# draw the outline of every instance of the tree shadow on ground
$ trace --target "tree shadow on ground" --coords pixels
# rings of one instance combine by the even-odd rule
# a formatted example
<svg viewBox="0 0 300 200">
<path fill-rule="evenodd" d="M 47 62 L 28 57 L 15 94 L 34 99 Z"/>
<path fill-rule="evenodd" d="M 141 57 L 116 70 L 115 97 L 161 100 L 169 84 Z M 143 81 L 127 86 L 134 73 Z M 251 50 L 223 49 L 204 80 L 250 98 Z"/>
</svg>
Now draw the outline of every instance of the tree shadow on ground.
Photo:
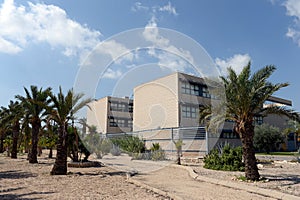
<svg viewBox="0 0 300 200">
<path fill-rule="evenodd" d="M 300 175 L 294 175 L 288 174 L 290 175 L 284 174 L 280 174 L 278 175 L 268 175 L 264 176 L 264 177 L 269 179 L 269 181 L 274 181 L 279 182 L 288 181 L 288 183 L 285 183 L 281 185 L 283 186 L 287 186 L 291 185 L 300 184 Z"/>
<path fill-rule="evenodd" d="M 45 195 L 55 193 L 53 192 L 34 192 L 19 194 L 12 194 L 9 192 L 20 190 L 24 188 L 22 187 L 18 187 L 20 188 L 10 188 L 2 190 L 0 190 L 0 199 L 3 200 L 9 200 L 13 199 L 20 200 L 31 200 L 40 199 L 44 199 L 43 197 L 37 198 L 39 197 L 32 198 L 34 197 L 28 197 L 28 198 L 25 196 L 36 195 Z"/>
<path fill-rule="evenodd" d="M 7 171 L 1 171 L 0 174 L 0 179 L 20 179 L 32 177 L 37 177 L 37 174 L 30 173 L 28 172 L 24 172 L 20 170 L 11 170 Z"/>
</svg>

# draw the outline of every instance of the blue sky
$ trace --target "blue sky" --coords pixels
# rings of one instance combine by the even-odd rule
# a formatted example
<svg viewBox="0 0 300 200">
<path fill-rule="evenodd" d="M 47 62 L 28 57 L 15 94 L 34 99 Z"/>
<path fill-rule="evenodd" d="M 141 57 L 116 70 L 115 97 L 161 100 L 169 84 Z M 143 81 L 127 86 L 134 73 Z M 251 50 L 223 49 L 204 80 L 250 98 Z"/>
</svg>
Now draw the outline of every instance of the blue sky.
<svg viewBox="0 0 300 200">
<path fill-rule="evenodd" d="M 9 101 L 17 94 L 24 95 L 23 88 L 35 85 L 46 87 L 51 86 L 55 92 L 60 85 L 66 90 L 72 88 L 82 65 L 86 62 L 86 56 L 94 49 L 97 44 L 128 30 L 139 28 L 144 29 L 148 27 L 165 28 L 184 34 L 199 43 L 207 52 L 218 67 L 221 73 L 225 73 L 226 67 L 231 66 L 238 71 L 251 59 L 253 72 L 270 63 L 278 67 L 271 79 L 272 83 L 287 82 L 291 85 L 281 90 L 276 95 L 293 101 L 294 109 L 300 111 L 300 85 L 299 74 L 300 52 L 300 0 L 256 0 L 250 1 L 230 0 L 226 1 L 218 0 L 204 0 L 174 1 L 150 0 L 146 1 L 112 0 L 101 1 L 97 0 L 80 1 L 63 0 L 65 1 L 53 0 L 36 1 L 6 0 L 1 2 L 0 13 L 0 53 L 1 67 L 0 90 L 1 94 L 0 105 L 6 106 Z M 115 61 L 101 78 L 95 92 L 95 98 L 99 98 L 110 93 L 117 85 L 122 94 L 126 94 L 121 78 L 127 73 L 131 66 L 135 66 L 137 71 L 141 74 L 137 83 L 150 79 L 155 75 L 162 75 L 177 70 L 183 70 L 179 66 L 187 64 L 180 61 L 170 62 L 163 59 L 163 52 L 156 50 L 154 59 L 148 51 L 142 51 L 134 55 L 126 55 L 122 62 Z M 110 55 L 117 54 L 119 50 L 116 45 L 110 42 L 105 46 Z M 156 68 L 164 65 L 169 65 L 167 71 Z M 132 80 L 133 76 L 127 75 L 128 79 Z"/>
</svg>

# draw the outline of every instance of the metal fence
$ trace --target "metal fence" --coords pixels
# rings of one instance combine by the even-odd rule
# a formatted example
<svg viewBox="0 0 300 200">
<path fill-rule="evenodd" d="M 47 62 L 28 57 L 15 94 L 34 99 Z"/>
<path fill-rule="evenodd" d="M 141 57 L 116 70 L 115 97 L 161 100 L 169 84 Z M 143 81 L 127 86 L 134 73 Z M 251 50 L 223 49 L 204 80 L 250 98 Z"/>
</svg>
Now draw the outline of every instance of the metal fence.
<svg viewBox="0 0 300 200">
<path fill-rule="evenodd" d="M 171 153 L 171 154 L 176 152 L 175 142 L 179 140 L 183 140 L 182 152 L 187 155 L 188 154 L 199 155 L 199 156 L 207 154 L 211 148 L 209 148 L 211 141 L 211 137 L 208 141 L 208 135 L 204 127 L 172 127 L 170 128 L 166 128 L 152 129 L 140 131 L 131 132 L 127 133 L 120 133 L 106 134 L 106 137 L 111 138 L 115 137 L 119 137 L 127 135 L 132 136 L 136 136 L 144 141 L 147 148 L 151 148 L 153 143 L 159 143 L 162 149 L 167 152 Z"/>
</svg>

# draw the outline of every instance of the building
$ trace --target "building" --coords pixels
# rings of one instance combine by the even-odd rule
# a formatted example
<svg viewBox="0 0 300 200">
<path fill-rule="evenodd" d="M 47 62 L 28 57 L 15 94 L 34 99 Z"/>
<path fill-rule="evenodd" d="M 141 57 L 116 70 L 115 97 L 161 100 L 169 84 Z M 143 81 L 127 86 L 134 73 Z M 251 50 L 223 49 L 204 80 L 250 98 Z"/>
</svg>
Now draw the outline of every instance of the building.
<svg viewBox="0 0 300 200">
<path fill-rule="evenodd" d="M 186 138 L 189 145 L 188 149 L 192 151 L 203 151 L 208 150 L 218 145 L 222 145 L 225 143 L 230 143 L 234 145 L 242 145 L 238 135 L 232 131 L 234 123 L 230 121 L 225 121 L 223 128 L 217 135 L 213 133 L 209 134 L 210 142 L 206 144 L 202 142 L 205 137 L 203 131 L 201 136 L 201 130 L 192 128 L 204 125 L 199 123 L 199 107 L 203 105 L 209 105 L 214 99 L 210 93 L 207 85 L 205 79 L 187 74 L 177 72 L 170 75 L 145 83 L 134 88 L 134 103 L 135 105 L 133 117 L 134 124 L 133 129 L 134 132 L 141 132 L 143 137 L 151 141 L 162 141 L 168 137 L 174 137 L 174 129 L 179 130 L 176 137 Z M 287 118 L 276 115 L 270 115 L 266 117 L 257 115 L 255 118 L 255 124 L 269 123 L 271 125 L 278 127 L 282 130 L 287 126 Z M 270 97 L 264 106 L 269 106 L 272 104 L 289 106 L 293 105 L 291 101 L 275 97 Z M 146 135 L 147 130 L 157 130 L 155 134 L 151 131 Z M 167 130 L 173 129 L 172 136 Z"/>
<path fill-rule="evenodd" d="M 177 72 L 167 76 L 142 84 L 134 88 L 134 100 L 127 98 L 105 97 L 90 103 L 91 110 L 87 110 L 87 124 L 97 126 L 97 131 L 105 134 L 126 133 L 132 132 L 136 134 L 146 142 L 147 148 L 153 143 L 159 142 L 164 150 L 168 150 L 175 151 L 174 141 L 178 139 L 184 139 L 184 151 L 189 152 L 206 152 L 218 145 L 222 146 L 225 143 L 230 143 L 234 145 L 242 145 L 238 135 L 232 131 L 234 123 L 230 121 L 225 121 L 223 128 L 217 133 L 207 133 L 203 127 L 204 125 L 199 123 L 199 106 L 206 105 L 219 101 L 210 92 L 205 79 L 187 74 Z M 255 124 L 268 123 L 283 130 L 287 124 L 287 118 L 276 115 L 270 115 L 266 117 L 260 116 L 255 117 Z M 271 104 L 291 106 L 291 101 L 275 97 L 270 97 L 264 106 L 270 106 Z M 205 140 L 208 136 L 209 140 Z"/>
<path fill-rule="evenodd" d="M 123 98 L 112 97 L 108 96 L 94 101 L 89 104 L 90 108 L 87 112 L 87 124 L 90 126 L 96 126 L 98 132 L 105 134 L 114 133 L 131 132 L 133 125 L 133 119 L 132 115 L 133 111 L 133 100 L 127 97 Z"/>
</svg>

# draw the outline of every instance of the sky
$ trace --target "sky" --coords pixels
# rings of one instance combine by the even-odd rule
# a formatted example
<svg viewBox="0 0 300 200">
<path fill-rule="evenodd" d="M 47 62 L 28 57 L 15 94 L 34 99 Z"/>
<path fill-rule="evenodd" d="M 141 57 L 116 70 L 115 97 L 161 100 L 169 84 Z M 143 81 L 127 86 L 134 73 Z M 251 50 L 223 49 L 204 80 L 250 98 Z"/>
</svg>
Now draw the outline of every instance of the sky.
<svg viewBox="0 0 300 200">
<path fill-rule="evenodd" d="M 45 88 L 51 86 L 56 93 L 60 85 L 66 91 L 71 88 L 79 88 L 93 98 L 100 98 L 107 95 L 124 96 L 132 96 L 132 88 L 139 84 L 176 71 L 194 74 L 195 70 L 194 66 L 200 63 L 209 66 L 209 60 L 215 65 L 208 70 L 203 69 L 203 75 L 209 75 L 210 70 L 219 75 L 226 75 L 226 69 L 230 66 L 238 72 L 251 60 L 253 72 L 267 65 L 275 65 L 277 69 L 269 80 L 274 83 L 288 82 L 290 85 L 276 93 L 276 96 L 292 100 L 294 109 L 300 112 L 300 81 L 299 77 L 300 49 L 300 0 L 254 0 L 250 1 L 230 0 L 191 0 L 187 1 L 179 0 L 170 1 L 158 0 L 139 1 L 119 0 L 91 0 L 87 1 L 55 0 L 31 0 L 27 1 L 17 0 L 1 0 L 0 5 L 0 64 L 1 68 L 0 89 L 1 94 L 0 101 L 0 106 L 6 106 L 10 100 L 14 100 L 14 95 L 24 95 L 24 89 L 34 85 Z"/>
</svg>

